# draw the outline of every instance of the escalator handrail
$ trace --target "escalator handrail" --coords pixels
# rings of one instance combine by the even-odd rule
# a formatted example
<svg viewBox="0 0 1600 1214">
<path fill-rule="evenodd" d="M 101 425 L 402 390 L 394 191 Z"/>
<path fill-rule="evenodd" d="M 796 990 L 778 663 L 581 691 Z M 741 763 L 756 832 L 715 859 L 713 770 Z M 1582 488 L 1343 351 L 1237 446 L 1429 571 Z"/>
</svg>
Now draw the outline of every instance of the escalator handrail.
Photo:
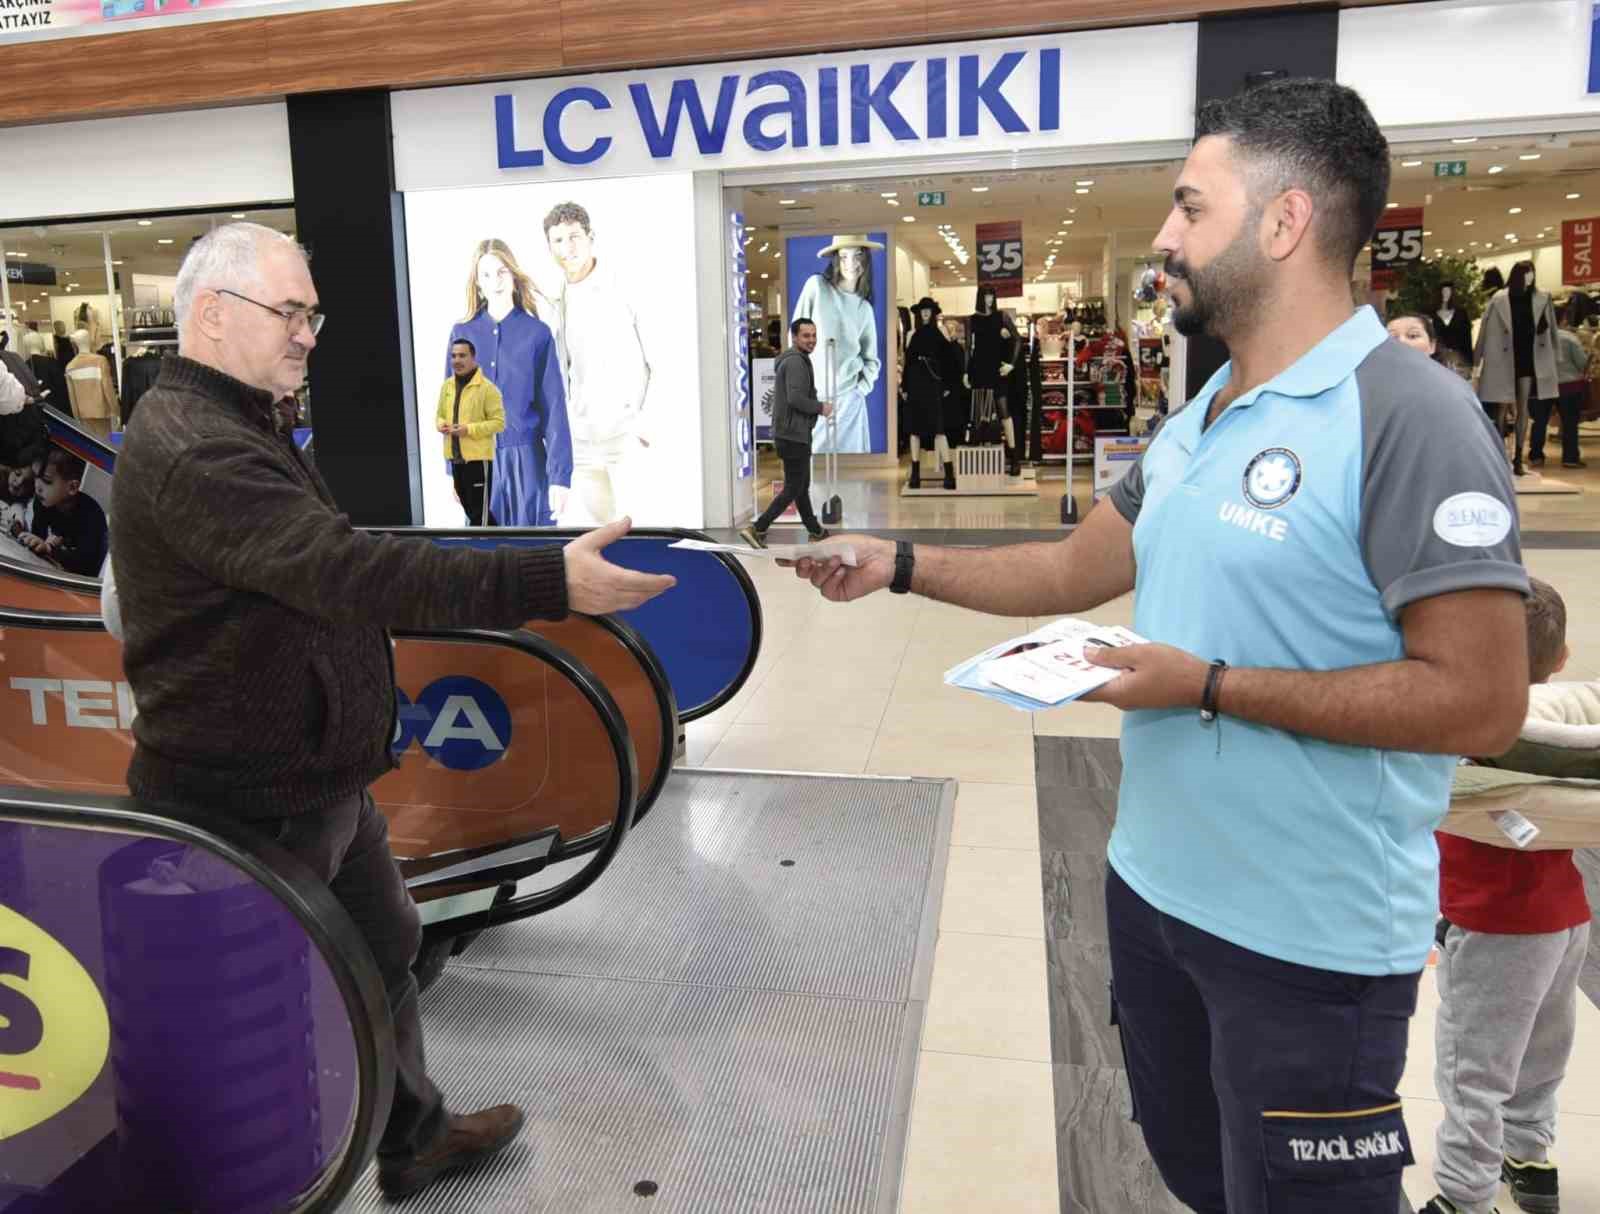
<svg viewBox="0 0 1600 1214">
<path fill-rule="evenodd" d="M 737 559 L 727 553 L 701 553 L 712 558 L 729 570 L 745 597 L 750 613 L 751 643 L 744 667 L 731 683 L 705 704 L 679 710 L 680 722 L 686 724 L 703 718 L 723 707 L 746 685 L 757 663 L 763 637 L 763 618 L 759 595 L 752 579 Z M 569 541 L 590 533 L 588 528 L 511 528 L 505 527 L 440 529 L 417 527 L 363 527 L 367 531 L 404 537 L 422 537 L 434 540 L 483 540 L 529 538 Z M 662 527 L 658 528 L 633 528 L 625 538 L 650 539 L 711 541 L 712 537 L 699 530 Z"/>
<path fill-rule="evenodd" d="M 367 943 L 326 885 L 297 859 L 240 821 L 221 815 L 210 816 L 131 798 L 0 787 L 0 820 L 81 829 L 102 825 L 111 830 L 149 835 L 200 848 L 222 858 L 269 891 L 293 914 L 323 959 L 351 1017 L 359 1080 L 349 1146 L 339 1167 L 327 1174 L 283 1214 L 324 1214 L 337 1208 L 354 1186 L 379 1147 L 392 1101 L 396 1061 L 393 1027 L 382 980 Z"/>
<path fill-rule="evenodd" d="M 574 898 L 595 881 L 614 858 L 635 815 L 638 786 L 637 764 L 629 732 L 619 707 L 602 682 L 570 653 L 539 635 L 523 631 L 469 630 L 396 630 L 395 636 L 411 639 L 480 641 L 503 645 L 530 654 L 568 679 L 596 712 L 608 737 L 618 769 L 618 797 L 612 823 L 575 840 L 575 847 L 562 843 L 553 848 L 548 862 L 572 858 L 597 848 L 601 855 L 559 885 L 533 895 L 501 904 L 497 909 L 508 912 L 494 917 L 496 923 L 537 915 Z M 53 612 L 0 607 L 0 627 L 50 628 L 77 631 L 105 631 L 103 620 L 97 615 Z M 476 918 L 482 912 L 474 911 L 468 917 Z"/>
<path fill-rule="evenodd" d="M 85 449 L 84 455 L 91 463 L 112 475 L 117 456 L 116 449 L 104 440 L 84 429 L 75 417 L 63 412 L 57 405 L 47 402 L 41 405 L 48 424 L 53 424 L 67 432 L 73 440 L 82 444 Z"/>
<path fill-rule="evenodd" d="M 52 567 L 37 566 L 16 560 L 0 551 L 0 570 L 53 588 L 99 596 L 104 588 L 102 579 L 72 573 Z"/>
</svg>

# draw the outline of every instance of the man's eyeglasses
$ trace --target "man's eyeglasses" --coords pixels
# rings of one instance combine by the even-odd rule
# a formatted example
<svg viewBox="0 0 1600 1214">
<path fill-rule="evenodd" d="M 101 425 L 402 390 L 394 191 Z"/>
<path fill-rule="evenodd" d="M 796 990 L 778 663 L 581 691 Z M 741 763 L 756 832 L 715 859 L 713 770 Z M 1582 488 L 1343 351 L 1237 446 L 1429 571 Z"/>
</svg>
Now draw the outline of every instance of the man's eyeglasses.
<svg viewBox="0 0 1600 1214">
<path fill-rule="evenodd" d="M 276 315 L 284 321 L 291 337 L 297 332 L 303 322 L 314 338 L 320 333 L 326 320 L 325 313 L 307 309 L 281 309 L 264 303 L 232 290 L 217 288 L 217 294 L 227 295 L 250 303 Z"/>
</svg>

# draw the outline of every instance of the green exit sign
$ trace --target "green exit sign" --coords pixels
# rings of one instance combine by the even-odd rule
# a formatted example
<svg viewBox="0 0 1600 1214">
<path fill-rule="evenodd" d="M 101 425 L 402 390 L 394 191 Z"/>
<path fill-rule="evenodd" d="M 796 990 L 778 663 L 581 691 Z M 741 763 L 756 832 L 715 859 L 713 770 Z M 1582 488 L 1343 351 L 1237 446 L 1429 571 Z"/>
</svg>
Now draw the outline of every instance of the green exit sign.
<svg viewBox="0 0 1600 1214">
<path fill-rule="evenodd" d="M 1467 173 L 1467 161 L 1448 161 L 1446 162 L 1434 162 L 1434 177 L 1464 177 Z"/>
<path fill-rule="evenodd" d="M 932 191 L 930 192 L 919 192 L 917 196 L 917 205 L 923 207 L 946 206 L 946 193 L 942 191 Z"/>
</svg>

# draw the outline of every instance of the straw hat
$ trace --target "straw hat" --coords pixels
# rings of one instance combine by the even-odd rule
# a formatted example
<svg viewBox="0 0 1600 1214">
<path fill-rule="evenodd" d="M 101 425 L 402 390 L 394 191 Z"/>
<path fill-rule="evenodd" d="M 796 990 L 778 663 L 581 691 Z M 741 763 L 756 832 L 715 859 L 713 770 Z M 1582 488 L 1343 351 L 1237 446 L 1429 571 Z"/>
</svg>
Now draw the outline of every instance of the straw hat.
<svg viewBox="0 0 1600 1214">
<path fill-rule="evenodd" d="M 859 248 L 881 250 L 886 247 L 883 243 L 872 241 L 864 234 L 834 235 L 832 242 L 818 252 L 817 256 L 822 259 L 844 248 Z"/>
</svg>

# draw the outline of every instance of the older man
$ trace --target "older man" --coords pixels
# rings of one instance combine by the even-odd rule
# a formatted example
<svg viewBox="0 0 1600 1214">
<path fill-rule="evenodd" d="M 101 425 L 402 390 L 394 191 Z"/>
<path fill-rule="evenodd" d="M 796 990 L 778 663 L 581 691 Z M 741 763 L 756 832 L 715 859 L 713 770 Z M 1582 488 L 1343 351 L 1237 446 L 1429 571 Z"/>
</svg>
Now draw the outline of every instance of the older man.
<svg viewBox="0 0 1600 1214">
<path fill-rule="evenodd" d="M 392 1197 L 417 1191 L 444 1171 L 481 1160 L 512 1142 L 523 1121 L 521 1110 L 507 1104 L 462 1117 L 448 1112 L 426 1071 L 412 963 L 420 941 L 419 917 L 389 850 L 387 828 L 366 787 L 394 766 L 390 751 L 396 701 L 387 628 L 517 627 L 527 620 L 632 608 L 670 587 L 673 579 L 626 572 L 604 561 L 599 550 L 628 530 L 626 520 L 561 548 L 466 550 L 356 531 L 349 525 L 319 475 L 275 424 L 273 403 L 299 389 L 324 321 L 304 252 L 290 240 L 264 227 L 240 223 L 217 228 L 190 249 L 175 285 L 180 356 L 167 362 L 129 427 L 114 482 L 112 541 L 123 628 L 125 669 L 139 708 L 128 785 L 139 796 L 245 819 L 326 879 L 368 941 L 383 977 L 395 1025 L 398 1060 L 394 1104 L 379 1150 L 379 1185 Z"/>
<path fill-rule="evenodd" d="M 1202 1214 L 1393 1213 L 1411 1153 L 1397 1092 L 1420 975 L 1432 943 L 1439 865 L 1432 833 L 1445 813 L 1456 755 L 1498 754 L 1516 738 L 1527 702 L 1527 655 L 1515 499 L 1504 456 L 1462 380 L 1388 336 L 1371 309 L 1351 305 L 1350 272 L 1385 206 L 1389 148 L 1360 97 L 1333 82 L 1289 79 L 1205 107 L 1156 249 L 1166 257 L 1179 331 L 1222 338 L 1234 359 L 1160 429 L 1142 460 L 1066 541 L 976 551 L 853 539 L 859 566 L 803 561 L 799 571 L 840 602 L 889 586 L 1001 615 L 1080 613 L 1136 589 L 1135 629 L 1154 643 L 1104 651 L 1096 660 L 1123 672 L 1095 697 L 1124 709 L 1122 784 L 1108 858 L 1107 903 L 1113 994 L 1137 1119 L 1161 1174 L 1178 1199 Z"/>
</svg>

